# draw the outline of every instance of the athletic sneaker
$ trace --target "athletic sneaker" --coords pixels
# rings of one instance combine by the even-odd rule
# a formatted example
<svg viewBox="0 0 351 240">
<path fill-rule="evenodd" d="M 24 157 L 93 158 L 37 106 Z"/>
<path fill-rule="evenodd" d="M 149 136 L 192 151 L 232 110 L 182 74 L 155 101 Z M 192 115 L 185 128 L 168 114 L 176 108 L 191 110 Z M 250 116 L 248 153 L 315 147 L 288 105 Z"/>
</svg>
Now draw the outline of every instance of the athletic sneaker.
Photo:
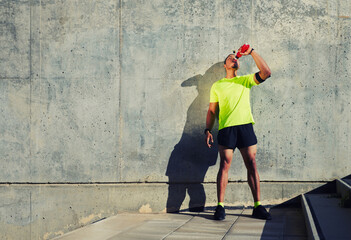
<svg viewBox="0 0 351 240">
<path fill-rule="evenodd" d="M 252 217 L 265 220 L 271 220 L 272 218 L 271 216 L 262 205 L 261 205 L 257 206 L 257 207 L 253 209 Z"/>
<path fill-rule="evenodd" d="M 225 211 L 224 207 L 223 207 L 219 205 L 216 208 L 214 216 L 215 221 L 216 220 L 224 220 L 225 218 Z"/>
</svg>

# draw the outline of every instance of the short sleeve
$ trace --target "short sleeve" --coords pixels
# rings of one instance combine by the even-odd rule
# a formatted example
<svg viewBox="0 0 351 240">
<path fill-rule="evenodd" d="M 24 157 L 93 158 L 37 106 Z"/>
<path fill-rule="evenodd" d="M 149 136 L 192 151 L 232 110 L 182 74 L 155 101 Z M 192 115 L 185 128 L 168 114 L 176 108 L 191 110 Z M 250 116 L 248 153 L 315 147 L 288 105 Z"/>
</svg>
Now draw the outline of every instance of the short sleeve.
<svg viewBox="0 0 351 240">
<path fill-rule="evenodd" d="M 210 91 L 210 102 L 219 102 L 217 93 L 216 93 L 215 89 L 215 87 L 216 89 L 215 84 L 213 84 Z"/>
<path fill-rule="evenodd" d="M 254 75 L 256 74 L 251 74 L 246 76 L 247 78 L 246 85 L 245 83 L 246 87 L 251 88 L 252 86 L 256 86 L 257 84 L 254 80 Z"/>
</svg>

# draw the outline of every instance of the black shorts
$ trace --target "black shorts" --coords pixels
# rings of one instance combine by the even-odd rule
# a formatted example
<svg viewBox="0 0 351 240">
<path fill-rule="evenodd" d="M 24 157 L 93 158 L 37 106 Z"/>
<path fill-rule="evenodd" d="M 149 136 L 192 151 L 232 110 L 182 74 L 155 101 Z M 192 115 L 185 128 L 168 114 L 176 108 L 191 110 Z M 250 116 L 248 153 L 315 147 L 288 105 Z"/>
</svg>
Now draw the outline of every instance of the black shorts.
<svg viewBox="0 0 351 240">
<path fill-rule="evenodd" d="M 241 125 L 223 128 L 218 133 L 217 139 L 219 145 L 225 146 L 234 150 L 236 147 L 240 149 L 241 148 L 252 146 L 257 144 L 257 139 L 255 134 L 254 131 L 252 123 L 249 124 Z"/>
</svg>

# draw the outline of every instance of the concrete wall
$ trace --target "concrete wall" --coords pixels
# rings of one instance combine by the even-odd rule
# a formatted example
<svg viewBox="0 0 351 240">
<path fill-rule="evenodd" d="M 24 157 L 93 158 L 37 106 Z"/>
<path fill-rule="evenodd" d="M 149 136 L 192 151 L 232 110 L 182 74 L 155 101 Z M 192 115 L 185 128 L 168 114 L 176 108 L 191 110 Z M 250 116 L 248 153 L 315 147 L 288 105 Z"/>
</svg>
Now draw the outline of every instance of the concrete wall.
<svg viewBox="0 0 351 240">
<path fill-rule="evenodd" d="M 269 182 L 307 182 L 326 181 L 349 175 L 351 168 L 350 154 L 351 104 L 350 87 L 351 51 L 351 0 L 299 0 L 203 1 L 158 0 L 154 1 L 92 0 L 1 0 L 0 5 L 0 147 L 0 164 L 1 199 L 7 199 L 0 206 L 0 231 L 4 238 L 15 239 L 16 234 L 26 238 L 48 238 L 122 210 L 135 211 L 149 204 L 147 194 L 158 196 L 161 206 L 154 208 L 156 212 L 174 205 L 184 205 L 184 197 L 174 200 L 176 196 L 193 192 L 200 197 L 198 204 L 204 203 L 209 196 L 202 182 L 214 187 L 218 165 L 216 149 L 208 150 L 203 143 L 203 132 L 211 84 L 224 76 L 222 62 L 228 53 L 248 41 L 267 62 L 272 69 L 272 77 L 263 84 L 253 88 L 251 98 L 258 144 L 257 159 L 261 180 Z M 101 203 L 95 186 L 117 190 L 135 184 L 125 201 L 118 201 L 118 206 L 108 207 L 108 201 Z M 234 185 L 246 180 L 246 170 L 237 151 L 230 172 L 230 179 Z M 78 191 L 91 192 L 80 199 L 79 213 L 61 212 L 59 206 L 70 207 L 76 199 L 72 186 Z M 250 56 L 241 59 L 241 75 L 258 71 Z M 45 214 L 65 216 L 67 222 L 42 220 L 38 226 L 38 217 Z M 231 204 L 251 201 L 242 193 L 243 198 L 239 201 L 228 199 Z M 309 187 L 292 188 L 295 196 Z M 150 183 L 149 191 L 140 196 L 146 183 Z M 282 199 L 281 190 L 276 199 Z M 97 198 L 88 199 L 91 193 Z"/>
</svg>

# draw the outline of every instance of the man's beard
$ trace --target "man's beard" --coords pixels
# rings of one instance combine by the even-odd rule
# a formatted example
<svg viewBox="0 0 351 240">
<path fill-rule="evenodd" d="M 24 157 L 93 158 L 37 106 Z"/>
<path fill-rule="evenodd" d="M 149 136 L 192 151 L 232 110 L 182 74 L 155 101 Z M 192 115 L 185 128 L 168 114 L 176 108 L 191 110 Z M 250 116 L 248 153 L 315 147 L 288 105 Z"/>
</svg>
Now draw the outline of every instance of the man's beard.
<svg viewBox="0 0 351 240">
<path fill-rule="evenodd" d="M 235 69 L 238 69 L 238 63 L 237 62 L 233 64 L 235 65 L 231 68 Z"/>
</svg>

